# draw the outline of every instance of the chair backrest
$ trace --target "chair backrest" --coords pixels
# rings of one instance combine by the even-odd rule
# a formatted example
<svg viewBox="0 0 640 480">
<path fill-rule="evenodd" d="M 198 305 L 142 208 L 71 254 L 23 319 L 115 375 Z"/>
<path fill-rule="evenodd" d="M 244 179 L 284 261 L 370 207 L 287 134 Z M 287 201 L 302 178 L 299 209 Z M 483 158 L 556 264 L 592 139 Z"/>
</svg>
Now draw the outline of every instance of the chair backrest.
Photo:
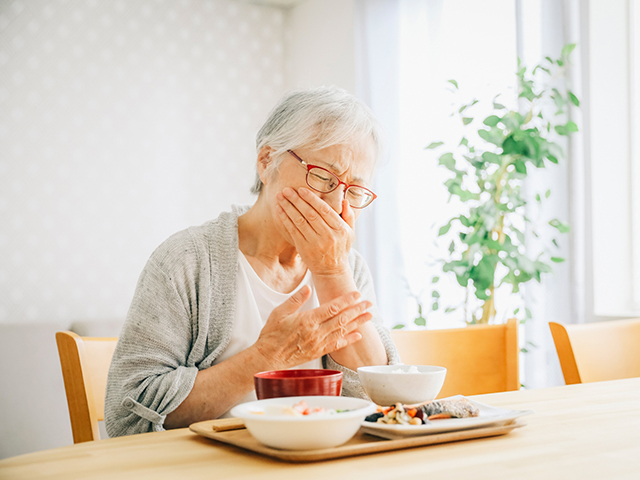
<svg viewBox="0 0 640 480">
<path fill-rule="evenodd" d="M 96 440 L 100 439 L 98 421 L 104 420 L 104 401 L 109 367 L 117 342 L 117 338 L 82 337 L 72 332 L 56 332 L 56 338 L 66 392 L 74 443 Z"/>
<path fill-rule="evenodd" d="M 566 384 L 574 384 L 627 378 L 640 377 L 640 319 L 607 321 L 587 324 L 576 324 L 566 325 L 553 322 L 549 323 Z"/>
<path fill-rule="evenodd" d="M 519 351 L 516 319 L 510 319 L 507 323 L 495 325 L 474 325 L 463 328 L 413 331 L 392 330 L 391 335 L 398 349 L 402 361 L 406 364 L 443 366 L 447 368 L 447 373 L 443 387 L 438 396 L 442 398 L 458 394 L 471 395 L 516 390 L 520 388 L 518 363 Z"/>
</svg>

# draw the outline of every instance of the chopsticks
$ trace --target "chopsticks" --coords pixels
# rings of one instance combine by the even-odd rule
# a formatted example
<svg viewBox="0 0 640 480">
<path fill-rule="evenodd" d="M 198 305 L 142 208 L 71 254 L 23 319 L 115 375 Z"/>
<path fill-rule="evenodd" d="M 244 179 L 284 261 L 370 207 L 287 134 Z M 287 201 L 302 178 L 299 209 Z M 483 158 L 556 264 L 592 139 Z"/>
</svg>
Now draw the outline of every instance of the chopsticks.
<svg viewBox="0 0 640 480">
<path fill-rule="evenodd" d="M 212 425 L 212 429 L 216 432 L 221 432 L 240 429 L 246 428 L 245 427 L 243 420 L 239 418 L 227 418 L 223 419 L 219 419 L 214 421 Z"/>
</svg>

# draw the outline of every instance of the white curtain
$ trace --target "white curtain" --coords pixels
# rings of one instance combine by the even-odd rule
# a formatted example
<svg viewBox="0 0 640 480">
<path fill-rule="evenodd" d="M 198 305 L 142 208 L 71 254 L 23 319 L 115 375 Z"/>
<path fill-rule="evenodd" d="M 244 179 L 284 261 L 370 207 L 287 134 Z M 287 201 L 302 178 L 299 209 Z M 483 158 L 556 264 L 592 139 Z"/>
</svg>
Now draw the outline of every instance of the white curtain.
<svg viewBox="0 0 640 480">
<path fill-rule="evenodd" d="M 387 326 L 391 327 L 407 317 L 403 301 L 406 296 L 406 290 L 403 279 L 404 263 L 398 236 L 397 176 L 398 152 L 398 108 L 399 86 L 398 82 L 399 56 L 399 23 L 400 3 L 396 0 L 356 0 L 356 15 L 357 95 L 369 105 L 384 127 L 387 136 L 385 156 L 377 172 L 374 189 L 379 198 L 363 212 L 358 221 L 356 247 L 368 262 L 376 285 L 379 308 Z"/>
<path fill-rule="evenodd" d="M 560 245 L 558 256 L 566 258 L 564 263 L 554 265 L 554 274 L 546 276 L 542 284 L 531 283 L 525 290 L 525 300 L 534 317 L 525 325 L 525 338 L 535 345 L 525 357 L 525 376 L 527 387 L 543 387 L 565 384 L 547 322 L 578 323 L 589 321 L 593 311 L 592 288 L 590 213 L 590 176 L 588 150 L 585 146 L 588 128 L 587 116 L 588 100 L 584 86 L 586 77 L 582 74 L 588 47 L 585 36 L 585 4 L 577 0 L 546 0 L 532 1 L 518 0 L 517 9 L 519 40 L 519 54 L 527 65 L 534 65 L 546 56 L 557 57 L 565 44 L 577 43 L 578 47 L 573 54 L 567 78 L 571 89 L 581 100 L 581 109 L 572 109 L 569 115 L 579 126 L 581 131 L 563 144 L 567 157 L 556 167 L 537 172 L 529 178 L 526 186 L 530 199 L 539 191 L 552 190 L 552 195 L 538 212 L 534 202 L 530 202 L 530 215 L 542 215 L 549 218 L 557 217 L 571 225 L 570 235 L 543 235 L 539 240 L 530 236 L 527 240 L 534 249 L 539 241 L 549 243 L 552 237 L 557 238 Z"/>
<path fill-rule="evenodd" d="M 390 155 L 378 174 L 375 186 L 381 198 L 360 218 L 358 247 L 367 259 L 374 275 L 381 310 L 389 326 L 401 323 L 412 329 L 418 302 L 423 305 L 428 328 L 443 328 L 464 325 L 460 313 L 446 314 L 444 309 L 464 301 L 463 293 L 454 281 L 443 276 L 436 260 L 445 254 L 448 240 L 437 239 L 438 228 L 461 209 L 461 205 L 449 201 L 443 184 L 448 175 L 437 166 L 437 154 L 423 148 L 436 140 L 455 146 L 462 136 L 461 120 L 449 115 L 458 107 L 474 98 L 489 100 L 497 93 L 502 93 L 501 102 L 513 107 L 517 99 L 515 72 L 518 55 L 529 65 L 537 64 L 546 54 L 557 58 L 564 44 L 579 41 L 585 13 L 579 0 L 386 0 L 362 0 L 357 3 L 359 72 L 359 94 L 372 108 L 390 134 Z M 568 157 L 561 167 L 538 172 L 529 179 L 526 188 L 532 198 L 539 189 L 552 189 L 552 195 L 540 215 L 552 214 L 572 225 L 572 234 L 559 239 L 561 247 L 560 255 L 568 259 L 539 285 L 527 285 L 524 297 L 534 317 L 520 331 L 522 344 L 530 340 L 535 346 L 528 345 L 529 353 L 522 356 L 521 376 L 528 389 L 563 383 L 547 321 L 574 322 L 584 319 L 588 292 L 589 218 L 585 200 L 589 170 L 584 158 L 583 137 L 579 136 L 567 145 Z M 573 91 L 581 97 L 583 79 L 579 76 L 581 48 L 574 52 Z M 499 300 L 505 318 L 511 314 L 512 295 L 503 293 Z M 437 290 L 441 298 L 437 312 L 426 312 L 434 301 L 433 290 Z M 448 79 L 455 79 L 461 88 L 454 93 Z M 431 283 L 434 276 L 441 277 L 437 284 Z M 477 117 L 484 113 L 479 103 Z"/>
</svg>

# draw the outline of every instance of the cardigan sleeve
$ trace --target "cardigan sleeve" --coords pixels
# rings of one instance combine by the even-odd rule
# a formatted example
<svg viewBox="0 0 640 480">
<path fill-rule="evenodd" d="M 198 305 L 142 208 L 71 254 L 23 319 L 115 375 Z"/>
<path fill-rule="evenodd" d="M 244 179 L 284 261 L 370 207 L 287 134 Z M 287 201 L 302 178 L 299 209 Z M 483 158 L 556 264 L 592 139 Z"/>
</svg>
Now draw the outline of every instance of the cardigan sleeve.
<svg viewBox="0 0 640 480">
<path fill-rule="evenodd" d="M 112 360 L 108 378 L 105 402 L 105 421 L 107 432 L 111 437 L 162 430 L 166 415 L 176 409 L 188 395 L 193 387 L 198 369 L 188 358 L 192 345 L 192 317 L 197 314 L 197 269 L 194 264 L 197 260 L 197 254 L 184 238 L 172 238 L 156 250 L 141 273 L 127 317 Z"/>
<path fill-rule="evenodd" d="M 387 362 L 391 365 L 401 363 L 397 350 L 391 338 L 389 331 L 384 327 L 381 316 L 378 310 L 373 282 L 369 269 L 363 257 L 353 249 L 350 257 L 350 261 L 356 285 L 361 294 L 361 298 L 371 301 L 373 305 L 369 311 L 374 315 L 372 321 L 376 328 L 387 354 Z M 368 399 L 368 397 L 361 386 L 357 372 L 341 365 L 334 361 L 329 354 L 323 358 L 324 368 L 338 370 L 343 373 L 343 383 L 342 396 L 356 397 Z"/>
</svg>

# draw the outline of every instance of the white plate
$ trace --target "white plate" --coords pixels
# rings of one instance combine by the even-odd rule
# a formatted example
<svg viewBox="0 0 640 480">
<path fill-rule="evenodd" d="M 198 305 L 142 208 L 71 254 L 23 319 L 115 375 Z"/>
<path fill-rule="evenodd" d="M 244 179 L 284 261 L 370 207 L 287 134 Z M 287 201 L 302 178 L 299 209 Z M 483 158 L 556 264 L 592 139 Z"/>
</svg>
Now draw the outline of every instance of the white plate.
<svg viewBox="0 0 640 480">
<path fill-rule="evenodd" d="M 459 419 L 446 419 L 434 420 L 429 423 L 421 425 L 393 425 L 363 421 L 361 427 L 364 432 L 373 435 L 389 439 L 394 439 L 412 436 L 435 434 L 492 426 L 498 426 L 506 424 L 521 416 L 534 413 L 531 411 L 522 411 L 505 409 L 491 406 L 469 399 L 474 406 L 479 409 L 479 416 Z M 448 397 L 448 399 L 462 398 L 462 396 Z"/>
</svg>

